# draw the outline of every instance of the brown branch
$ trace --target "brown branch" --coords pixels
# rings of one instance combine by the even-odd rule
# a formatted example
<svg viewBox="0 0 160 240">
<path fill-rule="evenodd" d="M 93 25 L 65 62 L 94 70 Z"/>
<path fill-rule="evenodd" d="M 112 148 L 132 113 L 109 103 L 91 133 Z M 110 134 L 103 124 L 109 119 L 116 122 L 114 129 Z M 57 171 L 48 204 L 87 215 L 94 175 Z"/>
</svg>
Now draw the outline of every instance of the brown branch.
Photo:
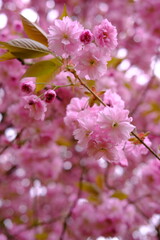
<svg viewBox="0 0 160 240">
<path fill-rule="evenodd" d="M 66 216 L 65 217 L 63 224 L 61 235 L 60 234 L 59 240 L 63 240 L 64 238 L 65 233 L 67 228 L 69 218 L 71 217 L 74 209 L 76 205 L 78 200 L 80 197 L 82 190 L 82 186 L 84 171 L 84 169 L 82 169 L 81 175 L 79 181 L 79 188 L 77 194 L 77 196 L 73 202 L 73 203 L 68 212 Z"/>
<path fill-rule="evenodd" d="M 67 70 L 73 74 L 75 78 L 79 81 L 81 85 L 85 87 L 91 94 L 93 94 L 94 97 L 98 100 L 99 100 L 100 104 L 101 102 L 103 106 L 107 106 L 99 96 L 97 96 L 97 94 L 90 89 L 77 74 L 75 70 L 73 68 L 67 67 Z M 160 158 L 147 144 L 142 140 L 132 131 L 131 134 L 145 146 L 159 161 L 160 159 Z"/>
<path fill-rule="evenodd" d="M 158 49 L 155 57 L 156 58 L 155 61 L 154 65 L 152 69 L 151 75 L 149 81 L 146 86 L 139 95 L 139 98 L 137 102 L 133 108 L 130 112 L 131 115 L 133 115 L 137 110 L 141 104 L 143 101 L 144 103 L 144 99 L 148 90 L 149 90 L 155 78 L 154 72 L 156 64 L 159 58 L 159 51 Z"/>
<path fill-rule="evenodd" d="M 139 98 L 137 102 L 133 108 L 130 112 L 131 115 L 133 115 L 137 110 L 141 104 L 143 101 L 144 103 L 144 99 L 148 90 L 149 90 L 151 85 L 152 85 L 154 78 L 154 77 L 153 75 L 144 89 L 143 89 L 141 93 L 139 93 Z"/>
<path fill-rule="evenodd" d="M 142 139 L 137 136 L 139 135 L 136 135 L 133 131 L 131 132 L 133 136 L 143 144 L 159 161 L 160 159 L 160 157 L 147 145 Z"/>
<path fill-rule="evenodd" d="M 6 149 L 7 150 L 11 145 L 12 147 L 12 144 L 16 142 L 16 139 L 17 141 L 20 137 L 22 133 L 23 129 L 17 134 L 17 135 L 15 139 L 14 140 L 10 142 L 0 150 L 0 155 L 4 153 Z"/>
</svg>

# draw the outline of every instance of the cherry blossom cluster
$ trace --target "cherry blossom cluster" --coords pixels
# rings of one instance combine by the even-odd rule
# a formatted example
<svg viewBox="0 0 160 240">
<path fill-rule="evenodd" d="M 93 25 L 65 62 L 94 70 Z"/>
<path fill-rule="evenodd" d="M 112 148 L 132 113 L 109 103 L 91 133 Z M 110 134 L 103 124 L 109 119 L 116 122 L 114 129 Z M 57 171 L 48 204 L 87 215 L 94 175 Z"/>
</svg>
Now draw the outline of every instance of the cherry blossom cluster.
<svg viewBox="0 0 160 240">
<path fill-rule="evenodd" d="M 123 0 L 101 1 L 97 0 L 83 1 L 55 0 L 43 1 L 1 0 L 0 5 L 0 41 L 6 41 L 27 37 L 17 12 L 29 13 L 29 22 L 32 16 L 37 15 L 37 24 L 45 30 L 51 55 L 38 59 L 16 59 L 0 62 L 0 213 L 0 240 L 41 240 L 99 240 L 103 239 L 150 240 L 158 240 L 160 233 L 159 229 L 160 225 L 160 189 L 159 185 L 160 177 L 160 162 L 149 150 L 150 146 L 159 157 L 160 100 L 159 61 L 159 19 L 160 13 L 159 0 Z M 38 91 L 37 78 L 22 78 L 29 68 L 40 61 L 52 58 L 58 58 L 62 64 L 57 74 Z M 66 3 L 69 17 L 60 17 Z M 3 28 L 3 21 L 7 16 L 7 25 Z M 136 133 L 144 144 L 139 141 L 132 133 Z M 4 54 L 4 49 L 0 49 L 0 53 Z"/>
<path fill-rule="evenodd" d="M 106 70 L 106 65 L 108 60 L 110 60 L 110 54 L 113 49 L 117 46 L 117 31 L 115 27 L 106 19 L 105 19 L 98 25 L 93 28 L 93 34 L 89 29 L 84 29 L 82 25 L 77 21 L 72 21 L 69 17 L 65 17 L 61 20 L 55 20 L 53 25 L 49 29 L 49 37 L 48 35 L 49 42 L 49 46 L 50 50 L 54 52 L 59 56 L 66 58 L 70 57 L 72 58 L 71 62 L 74 64 L 76 69 L 81 77 L 85 77 L 87 76 L 91 79 L 96 79 L 102 76 Z"/>
<path fill-rule="evenodd" d="M 109 162 L 118 164 L 119 163 L 124 166 L 127 166 L 127 161 L 123 153 L 123 149 L 126 141 L 130 138 L 130 133 L 135 127 L 131 124 L 132 118 L 127 116 L 129 114 L 128 110 L 124 109 L 124 102 L 119 95 L 115 93 L 110 90 L 107 90 L 104 95 L 104 102 L 106 105 L 106 107 L 102 106 L 98 106 L 94 105 L 93 107 L 88 107 L 88 98 L 84 97 L 80 99 L 78 98 L 72 98 L 71 103 L 67 107 L 67 111 L 65 119 L 65 122 L 68 127 L 71 126 L 73 131 L 73 134 L 76 140 L 78 140 L 78 145 L 84 150 L 88 152 L 90 156 L 98 160 L 98 159 L 102 158 Z"/>
</svg>

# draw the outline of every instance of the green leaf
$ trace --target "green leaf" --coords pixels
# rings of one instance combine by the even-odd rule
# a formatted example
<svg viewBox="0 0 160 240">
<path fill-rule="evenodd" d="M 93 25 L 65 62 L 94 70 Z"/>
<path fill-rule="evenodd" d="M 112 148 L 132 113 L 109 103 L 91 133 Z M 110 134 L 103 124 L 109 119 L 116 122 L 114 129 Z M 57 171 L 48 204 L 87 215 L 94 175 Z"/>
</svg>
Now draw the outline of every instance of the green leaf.
<svg viewBox="0 0 160 240">
<path fill-rule="evenodd" d="M 115 191 L 113 195 L 110 197 L 117 198 L 120 200 L 123 200 L 128 198 L 128 195 L 120 191 Z"/>
<path fill-rule="evenodd" d="M 44 233 L 37 233 L 35 237 L 36 237 L 36 240 L 47 240 L 48 236 L 48 233 L 46 232 L 42 232 Z"/>
<path fill-rule="evenodd" d="M 99 195 L 95 196 L 91 194 L 91 195 L 88 196 L 87 199 L 89 202 L 96 204 L 100 204 L 101 203 L 101 199 L 100 199 Z"/>
<path fill-rule="evenodd" d="M 24 74 L 22 78 L 27 77 L 36 77 L 36 91 L 39 91 L 43 89 L 48 82 L 61 70 L 62 63 L 58 58 L 54 58 L 54 59 L 47 60 L 39 62 L 36 63 L 29 68 L 28 69 L 25 74 Z M 42 83 L 44 84 L 41 84 Z"/>
<path fill-rule="evenodd" d="M 54 76 L 54 75 L 50 73 L 51 74 L 46 75 L 42 75 L 42 76 L 36 78 L 36 90 L 37 92 L 42 90 L 46 85 L 46 84 L 50 82 Z"/>
<path fill-rule="evenodd" d="M 62 20 L 64 16 L 65 17 L 68 16 L 67 8 L 65 4 L 64 5 L 63 11 L 60 17 L 58 18 Z"/>
<path fill-rule="evenodd" d="M 40 77 L 44 75 L 49 75 L 53 73 L 59 69 L 62 65 L 62 64 L 57 58 L 53 58 L 55 59 L 46 60 L 38 62 L 34 64 L 30 67 L 28 68 L 26 72 L 23 76 L 22 78 L 27 77 Z"/>
<path fill-rule="evenodd" d="M 36 41 L 30 39 L 24 38 L 20 38 L 22 39 L 15 39 L 8 42 L 0 42 L 0 46 L 3 48 L 5 48 L 12 54 L 17 58 L 24 59 L 28 58 L 32 58 L 41 57 L 47 55 L 51 53 L 48 48 L 44 45 Z"/>
<path fill-rule="evenodd" d="M 28 37 L 41 43 L 45 45 L 46 46 L 48 46 L 48 42 L 47 35 L 44 30 L 39 27 L 41 26 L 39 26 L 35 23 L 31 22 L 26 18 L 24 16 L 20 15 L 21 17 L 22 22 L 24 29 L 24 30 Z"/>
<path fill-rule="evenodd" d="M 114 68 L 118 67 L 118 65 L 125 59 L 121 58 L 123 59 L 119 58 L 113 58 L 108 62 L 107 66 L 110 68 Z"/>
<path fill-rule="evenodd" d="M 86 83 L 89 88 L 91 88 L 95 86 L 95 80 L 86 80 Z"/>
<path fill-rule="evenodd" d="M 71 140 L 70 140 L 63 136 L 58 136 L 60 137 L 56 140 L 56 144 L 61 145 L 59 146 L 64 146 L 69 147 L 73 146 L 74 142 Z"/>
<path fill-rule="evenodd" d="M 5 52 L 4 54 L 0 56 L 0 62 L 3 61 L 14 59 L 15 59 L 15 56 L 13 55 L 9 52 Z"/>
<path fill-rule="evenodd" d="M 100 174 L 101 175 L 97 175 L 96 178 L 96 183 L 99 188 L 102 189 L 104 188 L 104 175 Z"/>
<path fill-rule="evenodd" d="M 100 194 L 100 190 L 96 185 L 96 184 L 85 181 L 83 181 L 82 184 L 82 190 L 94 196 L 98 196 Z"/>
</svg>

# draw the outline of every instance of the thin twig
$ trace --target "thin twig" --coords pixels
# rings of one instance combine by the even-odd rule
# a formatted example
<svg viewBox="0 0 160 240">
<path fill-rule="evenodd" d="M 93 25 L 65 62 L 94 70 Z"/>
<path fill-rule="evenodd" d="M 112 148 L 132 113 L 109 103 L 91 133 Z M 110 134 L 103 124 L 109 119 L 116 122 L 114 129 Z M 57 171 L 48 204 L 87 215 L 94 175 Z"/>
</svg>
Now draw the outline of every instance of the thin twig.
<svg viewBox="0 0 160 240">
<path fill-rule="evenodd" d="M 100 97 L 93 91 L 91 91 L 93 90 L 89 88 L 77 74 L 75 70 L 74 69 L 70 69 L 67 71 L 69 71 L 73 74 L 75 78 L 79 80 L 80 84 L 86 88 L 95 98 L 99 100 L 99 102 L 103 103 L 101 104 L 105 106 L 106 106 L 106 105 Z"/>
<path fill-rule="evenodd" d="M 93 94 L 94 97 L 98 100 L 99 100 L 100 104 L 101 102 L 103 106 L 107 106 L 99 96 L 97 96 L 97 94 L 90 89 L 77 74 L 75 70 L 73 68 L 69 68 L 68 66 L 67 70 L 73 74 L 75 78 L 79 81 L 81 85 L 85 87 L 91 94 Z M 132 130 L 131 134 L 145 146 L 159 161 L 160 159 L 160 157 L 147 145 L 144 141 L 139 138 L 137 134 L 135 134 Z"/>
<path fill-rule="evenodd" d="M 77 197 L 75 199 L 64 220 L 63 225 L 62 231 L 60 236 L 59 240 L 63 240 L 67 227 L 69 218 L 70 218 L 76 205 L 78 200 L 80 197 L 82 190 L 83 179 L 84 169 L 82 169 L 82 170 L 79 182 L 79 188 L 77 193 Z"/>
<path fill-rule="evenodd" d="M 152 69 L 151 75 L 149 81 L 146 86 L 139 95 L 139 98 L 136 104 L 130 112 L 131 115 L 133 116 L 133 115 L 137 110 L 141 104 L 143 101 L 144 103 L 144 99 L 148 90 L 149 90 L 155 78 L 154 72 L 156 64 L 159 58 L 159 50 L 158 50 L 155 57 L 155 61 L 153 66 Z"/>
<path fill-rule="evenodd" d="M 142 139 L 137 136 L 139 135 L 136 135 L 133 131 L 131 132 L 133 136 L 143 144 L 159 161 L 160 159 L 160 157 L 147 145 Z"/>
<path fill-rule="evenodd" d="M 12 144 L 16 142 L 17 139 L 21 136 L 23 129 L 17 134 L 17 135 L 15 139 L 14 140 L 10 142 L 0 150 L 0 155 L 4 153 L 4 151 L 10 147 L 11 145 L 12 147 Z"/>
</svg>

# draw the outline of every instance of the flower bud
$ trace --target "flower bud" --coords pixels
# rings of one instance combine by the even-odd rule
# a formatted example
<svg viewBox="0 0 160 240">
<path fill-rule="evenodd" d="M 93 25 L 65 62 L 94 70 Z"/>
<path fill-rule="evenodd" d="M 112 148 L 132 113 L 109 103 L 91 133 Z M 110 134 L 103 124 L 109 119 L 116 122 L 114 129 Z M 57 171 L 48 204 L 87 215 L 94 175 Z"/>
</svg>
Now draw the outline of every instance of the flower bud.
<svg viewBox="0 0 160 240">
<path fill-rule="evenodd" d="M 46 91 L 44 95 L 45 98 L 44 99 L 46 103 L 51 103 L 53 100 L 54 102 L 54 100 L 56 96 L 56 92 L 53 90 L 50 89 Z"/>
<path fill-rule="evenodd" d="M 80 41 L 85 44 L 85 45 L 90 43 L 91 41 L 92 43 L 93 37 L 93 33 L 92 35 L 91 31 L 86 29 L 86 30 L 83 31 L 80 36 Z"/>
<path fill-rule="evenodd" d="M 21 90 L 26 93 L 29 94 L 34 92 L 35 88 L 35 84 L 31 81 L 26 81 L 28 82 L 23 82 L 21 85 Z"/>
</svg>

